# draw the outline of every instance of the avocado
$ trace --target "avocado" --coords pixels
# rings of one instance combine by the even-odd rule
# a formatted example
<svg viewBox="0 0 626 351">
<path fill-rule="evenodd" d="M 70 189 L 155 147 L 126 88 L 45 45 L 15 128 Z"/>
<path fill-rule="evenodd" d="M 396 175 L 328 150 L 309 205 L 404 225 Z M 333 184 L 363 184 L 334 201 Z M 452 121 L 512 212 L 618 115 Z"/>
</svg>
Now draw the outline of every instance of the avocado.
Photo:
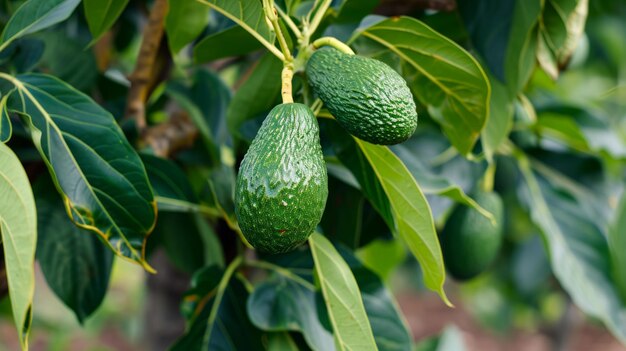
<svg viewBox="0 0 626 351">
<path fill-rule="evenodd" d="M 476 192 L 473 197 L 478 204 L 494 216 L 496 221 L 495 225 L 487 218 L 471 207 L 460 205 L 452 212 L 441 234 L 440 238 L 445 266 L 450 274 L 457 280 L 468 280 L 483 272 L 495 259 L 501 246 L 503 234 L 503 206 L 501 198 L 494 192 Z"/>
<path fill-rule="evenodd" d="M 235 194 L 235 211 L 242 233 L 253 247 L 260 251 L 273 254 L 289 252 L 305 242 L 320 221 L 324 210 L 328 194 L 328 178 L 320 144 L 318 123 L 310 108 L 297 102 L 275 106 L 267 116 L 251 145 L 241 164 L 237 178 Z"/>
<path fill-rule="evenodd" d="M 415 131 L 418 119 L 415 102 L 406 81 L 393 69 L 381 61 L 356 55 L 345 54 L 334 48 L 323 48 L 314 52 L 307 63 L 306 70 L 309 82 L 315 92 L 343 128 L 358 138 L 374 144 L 391 145 L 407 140 Z"/>
</svg>

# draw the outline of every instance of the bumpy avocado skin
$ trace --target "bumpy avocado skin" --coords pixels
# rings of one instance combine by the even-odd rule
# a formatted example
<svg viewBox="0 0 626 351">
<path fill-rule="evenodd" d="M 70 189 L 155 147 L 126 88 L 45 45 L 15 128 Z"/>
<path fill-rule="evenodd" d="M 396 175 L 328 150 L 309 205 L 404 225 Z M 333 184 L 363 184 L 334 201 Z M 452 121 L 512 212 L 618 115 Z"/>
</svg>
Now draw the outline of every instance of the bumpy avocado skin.
<svg viewBox="0 0 626 351">
<path fill-rule="evenodd" d="M 308 106 L 296 103 L 277 105 L 266 118 L 251 145 L 241 164 L 237 178 L 235 197 L 235 211 L 242 232 L 251 245 L 260 251 L 273 254 L 291 251 L 306 241 L 321 219 L 328 195 L 328 178 L 319 139 L 319 126 L 312 112 Z"/>
<path fill-rule="evenodd" d="M 344 129 L 353 135 L 370 143 L 388 145 L 396 144 L 406 140 L 415 132 L 418 120 L 415 103 L 405 80 L 389 66 L 378 60 L 343 53 L 333 48 L 323 48 L 316 51 L 308 61 L 306 69 L 310 84 L 315 92 Z"/>
<path fill-rule="evenodd" d="M 491 221 L 472 208 L 460 204 L 453 212 L 448 220 L 440 237 L 444 260 L 448 272 L 457 280 L 467 280 L 473 278 L 484 271 L 495 259 L 499 251 L 502 242 L 503 222 L 503 206 L 501 198 L 495 192 L 477 192 L 473 197 L 480 206 L 493 214 L 496 220 L 496 226 L 492 225 Z"/>
</svg>

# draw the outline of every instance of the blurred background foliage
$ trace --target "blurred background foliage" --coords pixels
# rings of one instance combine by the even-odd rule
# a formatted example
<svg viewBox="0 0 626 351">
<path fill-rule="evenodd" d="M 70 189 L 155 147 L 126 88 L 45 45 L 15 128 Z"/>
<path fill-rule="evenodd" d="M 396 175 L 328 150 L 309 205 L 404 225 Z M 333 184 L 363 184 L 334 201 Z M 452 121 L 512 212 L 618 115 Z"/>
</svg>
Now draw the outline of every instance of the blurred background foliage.
<svg viewBox="0 0 626 351">
<path fill-rule="evenodd" d="M 355 181 L 335 157 L 329 157 L 330 191 L 352 199 L 357 208 L 342 207 L 342 211 L 360 211 L 362 232 L 356 243 L 353 236 L 341 237 L 352 228 L 349 221 L 338 223 L 352 215 L 336 211 L 331 198 L 321 225 L 327 236 L 351 248 L 367 267 L 380 275 L 397 297 L 415 338 L 421 340 L 439 333 L 446 324 L 458 324 L 445 330 L 441 337 L 422 341 L 416 350 L 461 350 L 460 333 L 464 333 L 472 350 L 510 349 L 519 350 L 593 350 L 624 350 L 602 327 L 601 318 L 583 317 L 572 302 L 572 294 L 555 275 L 554 267 L 568 262 L 551 262 L 549 244 L 542 235 L 542 210 L 525 184 L 529 182 L 514 157 L 496 155 L 498 165 L 495 188 L 505 200 L 506 215 L 505 244 L 493 268 L 468 284 L 447 283 L 446 288 L 457 308 L 451 313 L 424 288 L 419 265 L 391 235 L 377 212 L 345 179 Z M 549 60 L 528 70 L 529 83 L 521 81 L 519 91 L 512 91 L 510 127 L 510 141 L 532 159 L 534 175 L 558 227 L 577 240 L 602 246 L 592 235 L 606 236 L 624 184 L 626 147 L 626 9 L 625 0 L 591 0 L 584 34 L 556 80 L 551 77 Z M 205 150 L 198 141 L 191 149 L 176 154 L 176 161 L 185 164 L 194 192 L 210 199 L 214 195 L 202 187 L 206 173 L 200 166 L 207 158 L 219 166 L 222 159 L 239 158 L 269 109 L 280 97 L 269 87 L 279 84 L 277 73 L 281 67 L 271 57 L 253 53 L 224 63 L 203 47 L 242 39 L 242 33 L 228 20 L 211 12 L 207 26 L 192 37 L 203 36 L 192 53 L 184 50 L 173 56 L 171 79 L 157 86 L 149 101 L 147 115 L 151 125 L 165 121 L 173 100 L 182 107 L 217 101 L 221 103 L 200 107 L 201 113 L 235 116 L 235 139 L 228 132 L 233 126 L 217 118 L 210 135 L 201 136 L 230 146 L 232 154 L 217 150 Z M 104 33 L 101 41 L 85 50 L 93 40 L 81 6 L 69 19 L 51 29 L 22 39 L 0 57 L 0 63 L 14 72 L 40 71 L 53 74 L 92 96 L 116 117 L 123 116 L 128 88 L 126 78 L 133 70 L 141 41 L 141 27 L 150 2 L 129 1 L 111 32 Z M 32 338 L 32 350 L 141 350 L 146 306 L 146 278 L 140 268 L 115 260 L 107 295 L 99 310 L 80 327 L 73 315 L 46 286 L 39 271 L 38 275 Z M 438 11 L 395 1 L 371 2 L 377 14 L 402 14 L 414 16 L 475 54 L 490 72 L 492 83 L 510 73 L 497 63 L 498 56 L 521 54 L 497 52 L 501 19 L 493 10 L 508 11 L 496 1 L 458 1 L 455 7 Z M 408 142 L 392 148 L 421 184 L 436 189 L 456 186 L 469 194 L 485 170 L 484 164 L 457 155 L 435 121 L 423 109 L 417 134 Z M 187 257 L 176 256 L 199 248 L 189 243 L 187 247 L 170 250 L 170 259 L 178 269 L 189 274 L 206 264 L 210 253 L 195 253 Z M 0 304 L 0 350 L 13 350 L 19 347 L 11 328 L 8 299 Z M 442 226 L 455 203 L 450 197 L 430 192 L 426 194 L 438 228 Z M 327 28 L 327 33 L 347 40 L 358 24 L 346 16 Z M 29 144 L 20 139 L 26 133 L 18 127 L 11 145 L 23 161 L 38 159 Z M 247 38 L 223 56 L 242 55 L 260 48 Z M 326 151 L 336 146 L 331 123 L 320 120 Z M 8 16 L 22 2 L 6 0 L 0 3 L 0 21 L 6 23 Z M 225 168 L 210 175 L 215 182 L 233 178 L 232 169 Z M 241 91 L 267 90 L 267 95 L 252 101 Z M 157 227 L 155 237 L 167 243 L 167 229 Z M 188 74 L 195 61 L 214 62 Z M 132 125 L 121 123 L 130 140 L 136 136 Z M 401 64 L 385 56 L 378 57 L 402 70 Z M 357 41 L 354 46 L 367 56 L 367 46 Z M 596 254 L 579 247 L 573 249 L 583 256 Z M 241 80 L 243 75 L 254 75 L 245 85 Z M 467 18 L 481 18 L 485 22 L 473 23 Z M 217 184 L 213 190 L 228 187 Z M 251 70 L 256 64 L 264 68 Z"/>
</svg>

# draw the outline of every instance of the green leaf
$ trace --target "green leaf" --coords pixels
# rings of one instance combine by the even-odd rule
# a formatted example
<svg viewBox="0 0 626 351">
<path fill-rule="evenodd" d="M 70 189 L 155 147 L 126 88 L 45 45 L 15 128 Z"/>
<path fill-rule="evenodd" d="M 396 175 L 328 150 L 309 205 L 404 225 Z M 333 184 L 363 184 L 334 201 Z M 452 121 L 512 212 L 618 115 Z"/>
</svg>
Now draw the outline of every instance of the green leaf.
<svg viewBox="0 0 626 351">
<path fill-rule="evenodd" d="M 175 54 L 200 35 L 208 23 L 208 14 L 207 7 L 196 0 L 168 0 L 169 4 L 169 11 L 166 18 L 165 26 L 170 50 Z"/>
<path fill-rule="evenodd" d="M 246 300 L 249 294 L 241 278 L 233 277 L 234 270 L 240 261 L 238 260 L 230 264 L 226 271 L 219 269 L 214 266 L 206 268 L 195 274 L 192 283 L 192 289 L 186 294 L 183 310 L 188 311 L 190 318 L 190 324 L 185 334 L 170 350 L 174 351 L 203 350 L 226 350 L 230 351 L 247 350 L 253 351 L 264 350 L 260 331 L 252 325 L 246 314 Z"/>
<path fill-rule="evenodd" d="M 247 304 L 247 311 L 254 325 L 265 331 L 297 331 L 302 332 L 306 342 L 314 350 L 334 350 L 334 342 L 332 333 L 324 328 L 320 321 L 316 304 L 316 291 L 314 286 L 309 282 L 298 277 L 279 275 L 260 284 L 249 297 Z"/>
<path fill-rule="evenodd" d="M 369 320 L 366 314 L 359 288 L 355 279 L 347 264 L 328 240 L 322 235 L 314 232 L 309 239 L 311 250 L 315 263 L 317 276 L 319 280 L 331 323 L 333 327 L 336 343 L 339 350 L 377 350 Z"/>
<path fill-rule="evenodd" d="M 484 152 L 488 160 L 492 160 L 497 149 L 507 138 L 513 126 L 514 107 L 513 102 L 509 97 L 506 87 L 499 81 L 490 75 L 490 83 L 492 88 L 492 92 L 489 111 L 489 117 L 481 135 L 481 139 Z"/>
<path fill-rule="evenodd" d="M 306 297 L 316 289 L 311 284 L 314 274 L 314 261 L 310 250 L 302 250 L 282 255 L 276 255 L 266 258 L 274 263 L 264 262 L 257 262 L 253 266 L 270 270 L 275 274 L 267 282 L 276 289 L 273 290 L 261 284 L 250 297 L 254 302 L 249 301 L 248 306 L 249 315 L 261 323 L 260 328 L 266 325 L 275 330 L 292 330 L 290 321 L 308 319 L 311 315 L 305 314 L 299 317 L 295 316 L 302 310 L 311 311 L 315 310 L 316 319 L 308 320 L 300 326 L 311 328 L 311 330 L 302 330 L 309 346 L 316 350 L 332 351 L 336 349 L 334 344 L 321 348 L 314 346 L 320 344 L 323 340 L 317 339 L 308 342 L 307 338 L 314 337 L 318 331 L 320 323 L 329 333 L 331 328 L 323 301 L 318 289 L 315 300 Z M 411 345 L 411 336 L 391 293 L 374 273 L 364 267 L 349 250 L 342 246 L 338 246 L 338 251 L 349 266 L 353 273 L 361 292 L 366 313 L 370 321 L 376 345 L 380 351 L 409 350 Z M 305 290 L 307 295 L 299 295 Z M 259 298 L 254 297 L 258 292 Z"/>
<path fill-rule="evenodd" d="M 164 249 L 174 266 L 184 272 L 191 274 L 205 266 L 205 262 L 207 259 L 203 240 L 192 213 L 168 212 L 160 211 L 155 229 L 151 237 L 151 241 L 158 241 Z"/>
<path fill-rule="evenodd" d="M 339 159 L 352 173 L 357 180 L 361 188 L 363 194 L 377 211 L 382 216 L 389 228 L 394 228 L 394 222 L 390 205 L 387 197 L 376 174 L 354 139 L 334 121 L 324 120 L 320 120 L 320 128 L 332 140 L 335 153 Z"/>
<path fill-rule="evenodd" d="M 210 7 L 242 27 L 259 41 L 271 46 L 274 40 L 274 35 L 272 30 L 265 19 L 265 15 L 263 10 L 261 1 L 237 0 L 196 0 L 201 3 Z"/>
<path fill-rule="evenodd" d="M 536 127 L 544 136 L 558 141 L 580 152 L 601 154 L 606 153 L 616 158 L 621 158 L 626 156 L 626 145 L 615 129 L 611 124 L 600 116 L 595 114 L 593 110 L 589 110 L 575 106 L 556 104 L 551 106 L 547 106 L 538 111 L 538 122 Z"/>
<path fill-rule="evenodd" d="M 584 27 L 588 10 L 588 0 L 546 0 L 544 6 L 542 16 L 540 23 L 538 50 L 537 56 L 540 65 L 553 79 L 557 78 L 561 67 L 566 63 L 576 47 L 580 38 L 584 33 Z"/>
<path fill-rule="evenodd" d="M 196 44 L 193 51 L 193 55 L 195 63 L 204 63 L 213 61 L 218 59 L 243 55 L 260 49 L 264 46 L 253 37 L 243 28 L 239 26 L 235 26 L 206 37 Z"/>
<path fill-rule="evenodd" d="M 39 65 L 39 69 L 62 80 L 75 88 L 84 92 L 89 92 L 97 81 L 98 77 L 98 69 L 95 56 L 94 51 L 85 49 L 84 43 L 68 36 L 63 30 L 48 30 L 38 34 L 35 37 L 42 40 L 45 46 L 45 50 L 43 56 Z"/>
<path fill-rule="evenodd" d="M 434 174 L 423 164 L 420 158 L 416 153 L 412 152 L 411 144 L 411 140 L 400 145 L 391 146 L 392 150 L 404 164 L 419 185 L 420 189 L 426 194 L 434 194 L 448 197 L 450 199 L 473 208 L 486 217 L 493 219 L 492 214 L 485 210 L 466 194 L 460 186 L 443 176 Z M 421 138 L 417 134 L 414 139 Z"/>
<path fill-rule="evenodd" d="M 582 204 L 558 185 L 558 189 L 535 175 L 526 156 L 518 152 L 517 156 L 520 169 L 524 178 L 521 201 L 525 203 L 535 224 L 541 229 L 549 252 L 552 270 L 562 286 L 569 294 L 576 305 L 584 312 L 603 321 L 610 331 L 622 342 L 626 342 L 626 305 L 621 301 L 617 288 L 611 278 L 611 256 L 606 238 L 587 213 L 581 209 Z"/>
<path fill-rule="evenodd" d="M 366 312 L 369 318 L 378 349 L 382 351 L 391 351 L 410 350 L 413 338 L 410 334 L 408 326 L 390 292 L 384 285 L 379 277 L 369 270 L 348 252 L 345 250 L 341 254 L 345 258 L 349 265 L 359 286 Z"/>
<path fill-rule="evenodd" d="M 609 237 L 608 239 L 612 265 L 612 272 L 614 280 L 621 297 L 623 303 L 626 304 L 626 257 L 623 250 L 626 246 L 626 191 L 624 191 L 616 212 L 615 217 L 609 231 Z"/>
<path fill-rule="evenodd" d="M 421 341 L 414 350 L 417 351 L 464 351 L 468 348 L 466 348 L 462 332 L 454 325 L 451 325 L 446 327 L 438 337 Z"/>
<path fill-rule="evenodd" d="M 395 232 L 407 245 L 420 264 L 424 275 L 425 285 L 430 289 L 438 293 L 446 303 L 450 304 L 443 289 L 445 278 L 445 271 L 442 254 L 429 205 L 421 189 L 402 161 L 386 147 L 371 144 L 355 139 L 375 172 L 389 200 L 396 225 Z"/>
<path fill-rule="evenodd" d="M 22 349 L 28 349 L 28 335 L 30 328 L 32 316 L 32 305 L 35 283 L 34 266 L 37 231 L 37 223 L 35 203 L 28 177 L 17 157 L 9 147 L 0 142 L 0 203 L 0 232 L 4 250 L 5 266 L 13 315 Z"/>
<path fill-rule="evenodd" d="M 537 25 L 540 18 L 542 7 L 540 0 L 466 0 L 458 3 L 460 12 L 476 49 L 485 60 L 490 70 L 500 81 L 505 83 L 511 95 L 515 96 L 526 84 L 535 66 L 535 58 L 537 50 Z"/>
<path fill-rule="evenodd" d="M 486 122 L 489 108 L 490 87 L 488 79 L 480 66 L 472 56 L 454 42 L 438 33 L 418 20 L 407 17 L 399 17 L 385 20 L 365 29 L 360 35 L 381 45 L 401 58 L 405 64 L 405 75 L 409 77 L 409 85 L 422 103 L 428 107 L 429 114 L 435 118 L 442 126 L 444 131 L 454 146 L 464 155 L 470 152 Z"/>
<path fill-rule="evenodd" d="M 11 138 L 12 134 L 12 125 L 11 121 L 10 116 L 7 110 L 7 101 L 9 95 L 5 94 L 0 100 L 0 143 L 5 143 Z"/>
<path fill-rule="evenodd" d="M 112 26 L 121 14 L 128 3 L 129 0 L 85 0 L 83 1 L 86 19 L 93 38 L 92 43 L 100 39 Z"/>
<path fill-rule="evenodd" d="M 234 135 L 241 136 L 240 129 L 243 123 L 257 117 L 269 111 L 277 103 L 280 96 L 282 62 L 268 53 L 261 58 L 256 64 L 247 80 L 240 86 L 233 98 L 228 108 L 227 115 L 227 123 L 229 131 Z"/>
<path fill-rule="evenodd" d="M 288 333 L 271 333 L 268 337 L 268 341 L 267 350 L 270 351 L 299 351 L 298 346 Z"/>
<path fill-rule="evenodd" d="M 146 169 L 148 177 L 154 191 L 160 211 L 164 211 L 186 212 L 194 209 L 198 207 L 198 200 L 189 181 L 184 172 L 177 164 L 169 160 L 146 154 L 141 154 L 141 159 Z"/>
<path fill-rule="evenodd" d="M 4 29 L 0 38 L 0 51 L 3 51 L 10 43 L 19 38 L 46 28 L 63 21 L 67 19 L 79 4 L 81 0 L 28 0 L 20 6 L 9 20 Z"/>
<path fill-rule="evenodd" d="M 78 226 L 96 233 L 119 255 L 137 262 L 150 270 L 144 258 L 143 251 L 147 237 L 154 227 L 156 206 L 146 172 L 140 158 L 125 138 L 112 116 L 88 97 L 56 78 L 38 74 L 27 74 L 14 77 L 2 74 L 0 78 L 10 81 L 15 87 L 9 101 L 9 109 L 21 114 L 31 134 L 36 147 L 43 158 L 63 199 L 67 213 Z"/>
<path fill-rule="evenodd" d="M 53 291 L 75 314 L 79 322 L 83 323 L 101 304 L 105 296 L 109 282 L 113 260 L 113 254 L 97 237 L 74 225 L 67 216 L 60 197 L 56 192 L 52 181 L 46 176 L 43 181 L 37 183 L 34 189 L 37 196 L 38 229 L 37 258 L 47 283 Z"/>
</svg>

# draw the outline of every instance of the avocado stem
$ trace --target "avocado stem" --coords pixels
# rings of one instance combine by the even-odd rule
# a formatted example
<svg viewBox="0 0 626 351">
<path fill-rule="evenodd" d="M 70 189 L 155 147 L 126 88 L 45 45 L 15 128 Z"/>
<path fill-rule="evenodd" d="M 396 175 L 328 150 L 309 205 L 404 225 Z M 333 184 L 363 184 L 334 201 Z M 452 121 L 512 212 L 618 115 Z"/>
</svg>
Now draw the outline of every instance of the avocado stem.
<svg viewBox="0 0 626 351">
<path fill-rule="evenodd" d="M 279 23 L 278 20 L 278 16 L 276 10 L 274 6 L 273 0 L 263 0 L 263 7 L 265 14 L 266 19 L 270 22 L 273 28 L 277 38 L 281 50 L 284 57 L 283 61 L 286 62 L 294 60 L 291 54 L 287 43 Z"/>
<path fill-rule="evenodd" d="M 496 166 L 495 162 L 491 162 L 488 166 L 483 177 L 481 187 L 483 191 L 488 192 L 492 192 L 494 187 L 494 180 L 495 176 Z"/>
<path fill-rule="evenodd" d="M 316 40 L 312 43 L 314 49 L 318 49 L 323 46 L 329 46 L 334 48 L 346 54 L 351 55 L 355 54 L 353 50 L 349 46 L 337 39 L 332 37 L 323 37 Z"/>
<path fill-rule="evenodd" d="M 292 80 L 294 72 L 294 67 L 293 62 L 285 62 L 282 72 L 281 76 L 282 84 L 281 94 L 283 103 L 292 103 L 294 102 L 292 94 Z"/>
</svg>

